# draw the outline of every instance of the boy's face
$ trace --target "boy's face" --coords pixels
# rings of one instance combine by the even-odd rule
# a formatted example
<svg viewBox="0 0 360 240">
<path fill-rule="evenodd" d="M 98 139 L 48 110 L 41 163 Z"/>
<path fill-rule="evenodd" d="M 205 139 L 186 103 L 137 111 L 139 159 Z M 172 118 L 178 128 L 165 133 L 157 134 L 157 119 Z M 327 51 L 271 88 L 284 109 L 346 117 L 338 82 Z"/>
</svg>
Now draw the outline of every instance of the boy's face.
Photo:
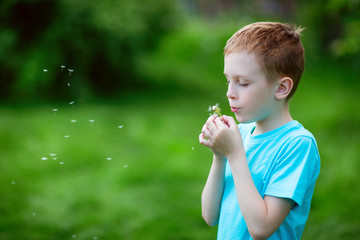
<svg viewBox="0 0 360 240">
<path fill-rule="evenodd" d="M 237 52 L 226 55 L 225 58 L 224 73 L 227 78 L 228 88 L 227 95 L 231 109 L 234 113 L 238 122 L 244 123 L 264 121 L 270 118 L 276 106 L 275 91 L 276 93 L 276 83 L 272 83 L 268 81 L 264 72 L 256 59 L 255 55 L 244 52 Z"/>
</svg>

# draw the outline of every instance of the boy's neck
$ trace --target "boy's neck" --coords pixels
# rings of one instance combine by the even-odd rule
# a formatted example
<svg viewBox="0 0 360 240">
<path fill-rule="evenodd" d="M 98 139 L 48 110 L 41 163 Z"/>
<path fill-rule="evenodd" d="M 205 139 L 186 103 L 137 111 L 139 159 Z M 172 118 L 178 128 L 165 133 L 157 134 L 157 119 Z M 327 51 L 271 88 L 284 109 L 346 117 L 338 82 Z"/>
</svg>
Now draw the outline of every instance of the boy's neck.
<svg viewBox="0 0 360 240">
<path fill-rule="evenodd" d="M 256 126 L 254 131 L 252 135 L 257 135 L 265 133 L 280 127 L 293 120 L 290 113 L 289 108 L 288 102 L 287 101 L 279 111 L 274 111 L 272 115 L 267 118 L 263 120 L 259 121 L 256 122 Z"/>
</svg>

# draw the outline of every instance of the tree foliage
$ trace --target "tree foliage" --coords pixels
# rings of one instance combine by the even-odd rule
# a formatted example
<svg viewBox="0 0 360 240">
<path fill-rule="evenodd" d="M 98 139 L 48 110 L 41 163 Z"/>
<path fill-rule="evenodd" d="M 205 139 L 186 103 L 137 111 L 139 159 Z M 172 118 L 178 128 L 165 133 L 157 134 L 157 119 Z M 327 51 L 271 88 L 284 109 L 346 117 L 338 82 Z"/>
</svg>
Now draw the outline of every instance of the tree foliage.
<svg viewBox="0 0 360 240">
<path fill-rule="evenodd" d="M 28 96 L 37 93 L 59 94 L 65 92 L 66 85 L 67 68 L 74 69 L 73 76 L 73 89 L 79 89 L 87 87 L 98 93 L 115 93 L 120 89 L 138 85 L 142 81 L 136 76 L 137 68 L 135 61 L 140 53 L 150 51 L 155 47 L 162 36 L 173 28 L 177 18 L 176 9 L 171 1 L 161 0 L 156 1 L 146 0 L 109 0 L 105 1 L 71 0 L 6 0 L 1 2 L 0 7 L 0 68 L 2 75 L 2 87 L 0 91 L 0 95 L 13 94 Z M 61 65 L 66 65 L 66 69 L 61 69 Z M 43 69 L 49 70 L 44 73 Z"/>
</svg>

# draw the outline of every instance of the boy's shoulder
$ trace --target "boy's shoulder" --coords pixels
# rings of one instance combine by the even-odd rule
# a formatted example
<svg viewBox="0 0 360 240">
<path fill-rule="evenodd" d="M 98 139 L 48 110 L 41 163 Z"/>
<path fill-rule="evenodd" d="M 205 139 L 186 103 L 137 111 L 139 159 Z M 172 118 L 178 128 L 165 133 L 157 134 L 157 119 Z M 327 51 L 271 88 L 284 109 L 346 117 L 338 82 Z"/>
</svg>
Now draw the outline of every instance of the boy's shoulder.
<svg viewBox="0 0 360 240">
<path fill-rule="evenodd" d="M 301 124 L 298 121 L 294 120 L 290 122 L 289 122 L 282 126 L 269 132 L 256 136 L 251 136 L 251 133 L 254 131 L 255 127 L 255 123 L 239 124 L 238 126 L 241 133 L 244 138 L 248 138 L 249 137 L 253 140 L 262 140 L 260 141 L 269 140 L 273 140 L 286 139 L 289 141 L 300 138 L 310 139 L 314 141 L 316 145 L 316 143 L 315 138 L 312 133 L 308 130 Z"/>
</svg>

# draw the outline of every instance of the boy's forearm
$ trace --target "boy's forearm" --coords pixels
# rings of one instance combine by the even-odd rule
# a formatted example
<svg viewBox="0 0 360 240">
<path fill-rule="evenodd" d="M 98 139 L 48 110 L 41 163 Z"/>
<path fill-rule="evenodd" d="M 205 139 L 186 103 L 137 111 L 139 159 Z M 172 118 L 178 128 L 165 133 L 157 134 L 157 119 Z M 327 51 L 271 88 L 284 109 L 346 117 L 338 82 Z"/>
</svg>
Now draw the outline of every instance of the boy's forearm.
<svg viewBox="0 0 360 240">
<path fill-rule="evenodd" d="M 244 218 L 246 222 L 250 233 L 253 237 L 258 236 L 265 235 L 268 233 L 272 233 L 272 224 L 269 224 L 268 217 L 267 212 L 268 214 L 266 203 L 257 190 L 252 178 L 248 165 L 245 153 L 239 153 L 227 157 L 232 170 L 235 187 L 240 209 Z"/>
<path fill-rule="evenodd" d="M 201 199 L 202 211 L 202 215 L 207 224 L 211 226 L 216 225 L 218 221 L 220 210 L 221 201 L 224 187 L 224 180 L 226 159 L 220 156 L 214 155 L 213 157 L 213 161 L 208 178 L 203 191 Z"/>
</svg>

